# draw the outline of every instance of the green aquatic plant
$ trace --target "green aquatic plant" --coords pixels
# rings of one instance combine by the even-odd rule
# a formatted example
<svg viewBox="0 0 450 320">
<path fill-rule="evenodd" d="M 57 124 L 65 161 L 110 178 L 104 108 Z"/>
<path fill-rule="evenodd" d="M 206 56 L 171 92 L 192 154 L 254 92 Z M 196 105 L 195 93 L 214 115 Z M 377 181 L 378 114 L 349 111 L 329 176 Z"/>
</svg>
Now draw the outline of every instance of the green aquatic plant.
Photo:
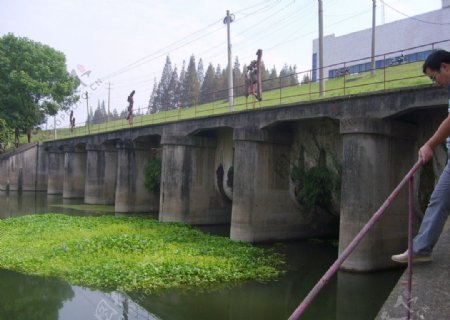
<svg viewBox="0 0 450 320">
<path fill-rule="evenodd" d="M 76 211 L 89 211 L 101 213 L 115 213 L 114 209 L 115 209 L 114 205 L 102 205 L 82 204 L 52 204 L 54 205 L 49 205 L 49 207 L 56 208 L 70 209 Z"/>
<path fill-rule="evenodd" d="M 186 225 L 175 223 L 161 223 L 155 220 L 135 217 L 120 217 L 110 216 L 88 217 L 70 216 L 59 214 L 40 214 L 0 220 L 0 268 L 31 274 L 63 278 L 73 284 L 105 289 L 122 290 L 141 290 L 150 291 L 167 288 L 205 287 L 213 285 L 253 279 L 270 280 L 282 274 L 283 259 L 277 254 L 245 243 L 232 241 L 227 238 L 207 235 Z"/>
</svg>

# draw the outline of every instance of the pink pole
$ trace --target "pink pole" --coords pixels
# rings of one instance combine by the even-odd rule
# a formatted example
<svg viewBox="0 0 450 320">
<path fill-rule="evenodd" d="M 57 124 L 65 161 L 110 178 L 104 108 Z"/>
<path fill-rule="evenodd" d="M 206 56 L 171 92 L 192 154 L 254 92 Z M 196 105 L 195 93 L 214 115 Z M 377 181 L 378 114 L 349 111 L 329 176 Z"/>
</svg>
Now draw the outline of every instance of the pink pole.
<svg viewBox="0 0 450 320">
<path fill-rule="evenodd" d="M 338 258 L 318 282 L 295 310 L 289 318 L 289 320 L 296 320 L 302 315 L 323 287 L 328 283 L 330 279 L 338 270 L 347 257 L 349 256 L 359 243 L 373 226 L 381 217 L 385 211 L 392 203 L 404 186 L 417 171 L 422 164 L 420 158 L 400 183 L 382 205 L 373 215 L 366 224 L 355 237 L 347 247 L 346 247 Z"/>
<path fill-rule="evenodd" d="M 413 245 L 412 234 L 413 224 L 412 226 L 413 218 L 413 205 L 412 201 L 413 197 L 413 186 L 414 178 L 412 175 L 409 181 L 409 208 L 408 231 L 408 272 L 407 291 L 406 289 L 407 295 L 407 320 L 411 320 L 411 310 L 412 288 L 412 283 L 413 265 L 412 261 L 413 253 Z"/>
</svg>

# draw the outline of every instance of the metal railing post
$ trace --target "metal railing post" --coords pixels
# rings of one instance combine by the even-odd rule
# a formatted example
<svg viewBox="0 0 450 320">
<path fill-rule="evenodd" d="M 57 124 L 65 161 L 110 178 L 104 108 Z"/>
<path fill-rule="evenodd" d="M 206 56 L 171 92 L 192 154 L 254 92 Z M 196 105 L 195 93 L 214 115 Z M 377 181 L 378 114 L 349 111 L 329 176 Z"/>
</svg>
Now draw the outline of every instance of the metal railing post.
<svg viewBox="0 0 450 320">
<path fill-rule="evenodd" d="M 409 181 L 408 203 L 409 207 L 408 230 L 408 274 L 406 296 L 407 302 L 407 306 L 406 310 L 407 320 L 411 320 L 411 311 L 412 289 L 412 285 L 413 263 L 412 259 L 413 257 L 413 239 L 412 235 L 413 223 L 413 200 L 414 178 L 412 175 Z"/>
<path fill-rule="evenodd" d="M 289 320 L 297 320 L 304 313 L 306 309 L 312 302 L 321 289 L 328 283 L 331 278 L 338 270 L 341 265 L 352 252 L 374 225 L 382 216 L 388 207 L 392 204 L 393 200 L 397 197 L 401 190 L 409 181 L 414 174 L 415 174 L 422 164 L 420 158 L 410 170 L 399 184 L 381 206 L 373 215 L 345 249 L 324 275 L 317 283 L 292 314 L 289 318 Z"/>
</svg>

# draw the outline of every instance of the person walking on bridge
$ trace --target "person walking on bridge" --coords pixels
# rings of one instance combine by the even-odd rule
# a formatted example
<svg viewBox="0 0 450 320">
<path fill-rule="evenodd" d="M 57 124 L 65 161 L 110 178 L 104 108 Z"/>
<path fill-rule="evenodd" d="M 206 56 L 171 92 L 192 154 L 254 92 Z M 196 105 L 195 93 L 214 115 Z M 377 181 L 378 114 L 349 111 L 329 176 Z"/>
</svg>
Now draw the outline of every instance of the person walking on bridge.
<svg viewBox="0 0 450 320">
<path fill-rule="evenodd" d="M 128 112 L 127 119 L 129 123 L 129 125 L 132 125 L 133 123 L 133 112 L 134 98 L 135 90 L 133 90 L 127 98 L 127 102 L 129 103 L 128 110 L 127 108 Z"/>
<path fill-rule="evenodd" d="M 439 237 L 450 212 L 450 163 L 448 160 L 445 168 L 438 181 L 432 194 L 418 233 L 413 240 L 412 252 L 413 256 L 413 262 L 426 262 L 432 260 L 431 255 L 433 248 Z M 440 144 L 446 140 L 447 151 L 450 153 L 450 52 L 443 50 L 435 50 L 428 56 L 423 65 L 423 72 L 438 86 L 449 88 L 449 114 L 432 136 L 419 150 L 419 157 L 423 164 L 431 160 L 433 156 L 433 150 Z M 393 261 L 401 263 L 408 263 L 408 251 L 391 257 Z"/>
</svg>

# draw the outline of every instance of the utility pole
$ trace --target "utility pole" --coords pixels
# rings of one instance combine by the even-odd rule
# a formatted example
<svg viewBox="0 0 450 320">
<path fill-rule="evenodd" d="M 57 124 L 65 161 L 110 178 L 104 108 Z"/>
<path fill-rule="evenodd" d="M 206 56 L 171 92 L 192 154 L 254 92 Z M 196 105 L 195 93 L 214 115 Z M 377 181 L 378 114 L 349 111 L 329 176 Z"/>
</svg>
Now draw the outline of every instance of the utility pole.
<svg viewBox="0 0 450 320">
<path fill-rule="evenodd" d="M 227 34 L 228 56 L 228 94 L 229 110 L 233 112 L 234 108 L 233 79 L 232 58 L 231 42 L 230 37 L 230 25 L 234 20 L 235 19 L 234 14 L 230 14 L 228 9 L 226 12 L 226 16 L 223 21 L 223 23 L 227 25 Z"/>
<path fill-rule="evenodd" d="M 56 113 L 54 116 L 54 140 L 58 139 L 57 138 L 56 122 Z"/>
<path fill-rule="evenodd" d="M 87 112 L 87 122 L 86 120 L 88 130 L 88 134 L 90 134 L 89 115 L 89 106 L 88 102 L 89 98 L 88 95 L 88 91 L 86 91 L 85 96 L 86 94 L 86 98 Z"/>
<path fill-rule="evenodd" d="M 373 1 L 372 20 L 372 39 L 371 58 L 371 66 L 372 64 L 371 72 L 371 76 L 375 76 L 375 66 L 376 68 L 375 59 L 375 39 L 376 19 L 376 0 L 371 0 Z"/>
<path fill-rule="evenodd" d="M 109 123 L 110 120 L 110 81 L 108 84 L 108 112 L 107 119 Z"/>
<path fill-rule="evenodd" d="M 318 0 L 319 8 L 319 61 L 319 94 L 321 97 L 324 96 L 325 85 L 324 82 L 324 75 L 323 54 L 323 7 L 322 0 Z"/>
</svg>

